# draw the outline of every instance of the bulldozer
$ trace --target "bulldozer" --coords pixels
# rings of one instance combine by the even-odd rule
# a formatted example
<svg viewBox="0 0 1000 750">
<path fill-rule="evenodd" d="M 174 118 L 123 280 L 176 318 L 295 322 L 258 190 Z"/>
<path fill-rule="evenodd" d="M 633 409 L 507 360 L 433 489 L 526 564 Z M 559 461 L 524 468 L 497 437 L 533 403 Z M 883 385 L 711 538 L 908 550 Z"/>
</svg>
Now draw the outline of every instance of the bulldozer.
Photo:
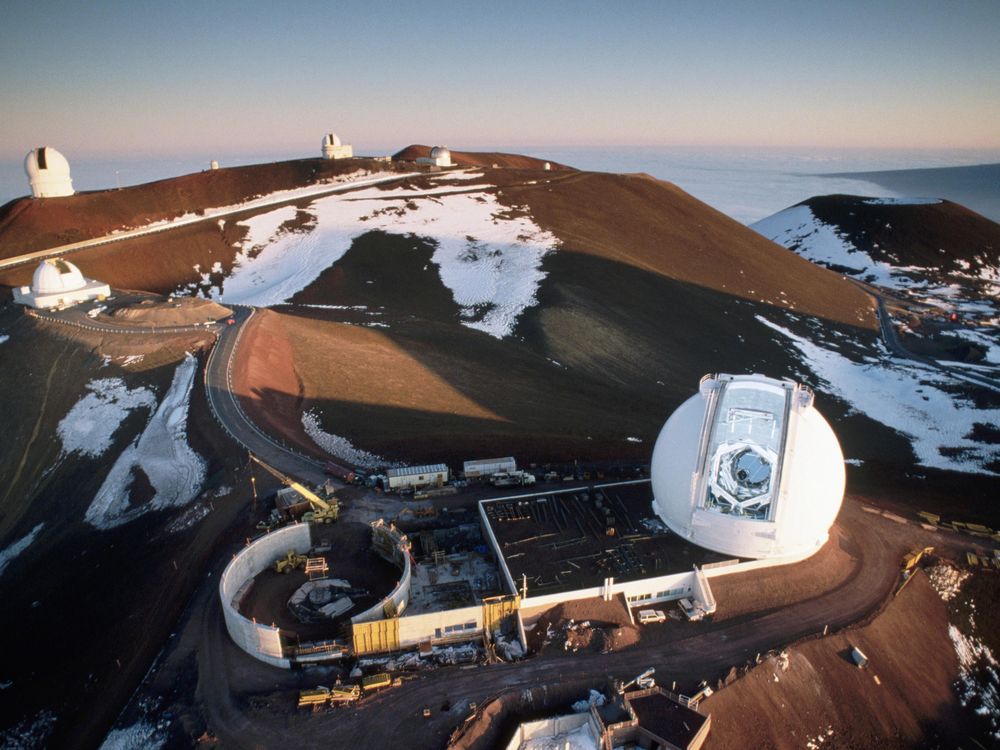
<svg viewBox="0 0 1000 750">
<path fill-rule="evenodd" d="M 322 523 L 332 523 L 338 520 L 339 514 L 339 501 L 334 495 L 325 500 L 298 482 L 268 464 L 250 452 L 249 458 L 285 485 L 300 495 L 309 503 L 311 510 L 302 515 L 302 520 L 307 522 Z"/>
<path fill-rule="evenodd" d="M 293 550 L 289 550 L 284 557 L 278 559 L 275 563 L 275 572 L 287 574 L 298 568 L 304 568 L 309 558 L 305 555 L 299 554 Z"/>
</svg>

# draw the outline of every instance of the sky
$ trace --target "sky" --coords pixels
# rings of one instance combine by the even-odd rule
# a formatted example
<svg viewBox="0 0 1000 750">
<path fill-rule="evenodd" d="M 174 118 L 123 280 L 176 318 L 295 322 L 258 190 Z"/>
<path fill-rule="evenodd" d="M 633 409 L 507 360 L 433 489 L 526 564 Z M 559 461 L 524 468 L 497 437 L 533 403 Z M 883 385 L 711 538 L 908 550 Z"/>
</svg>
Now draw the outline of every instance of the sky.
<svg viewBox="0 0 1000 750">
<path fill-rule="evenodd" d="M 395 149 L 410 143 L 445 143 L 454 147 L 661 145 L 769 147 L 991 149 L 1000 148 L 1000 1 L 947 2 L 669 2 L 421 2 L 184 2 L 10 0 L 4 6 L 0 28 L 0 158 L 21 157 L 32 145 L 53 145 L 68 155 L 211 153 L 316 151 L 322 134 L 332 129 L 361 150 Z"/>
</svg>

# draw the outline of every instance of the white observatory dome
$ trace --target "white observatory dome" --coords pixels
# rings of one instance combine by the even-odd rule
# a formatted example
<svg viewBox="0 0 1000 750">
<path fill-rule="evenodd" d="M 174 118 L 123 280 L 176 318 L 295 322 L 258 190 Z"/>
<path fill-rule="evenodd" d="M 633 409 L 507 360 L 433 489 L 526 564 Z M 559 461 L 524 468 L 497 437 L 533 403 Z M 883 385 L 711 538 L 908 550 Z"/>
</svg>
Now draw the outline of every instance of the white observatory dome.
<svg viewBox="0 0 1000 750">
<path fill-rule="evenodd" d="M 39 147 L 32 150 L 26 155 L 24 165 L 25 171 L 29 179 L 33 197 L 61 197 L 73 195 L 74 191 L 72 185 L 69 163 L 63 155 L 55 149 L 50 147 Z"/>
<path fill-rule="evenodd" d="M 77 291 L 87 286 L 87 281 L 75 265 L 67 261 L 57 258 L 42 261 L 34 273 L 31 288 L 32 292 L 37 295 L 46 295 Z"/>
<path fill-rule="evenodd" d="M 342 146 L 341 141 L 338 136 L 334 133 L 328 133 L 324 138 L 322 144 L 324 147 L 328 146 L 337 147 Z"/>
<path fill-rule="evenodd" d="M 444 146 L 434 146 L 430 152 L 430 157 L 433 159 L 443 159 L 450 160 L 451 155 L 449 149 Z"/>
<path fill-rule="evenodd" d="M 822 548 L 841 505 L 846 482 L 842 451 L 832 428 L 814 407 L 812 390 L 805 386 L 760 375 L 719 375 L 703 377 L 700 392 L 687 400 L 672 414 L 659 434 L 653 453 L 651 470 L 654 510 L 673 532 L 704 548 L 741 558 L 771 558 L 804 559 Z"/>
</svg>

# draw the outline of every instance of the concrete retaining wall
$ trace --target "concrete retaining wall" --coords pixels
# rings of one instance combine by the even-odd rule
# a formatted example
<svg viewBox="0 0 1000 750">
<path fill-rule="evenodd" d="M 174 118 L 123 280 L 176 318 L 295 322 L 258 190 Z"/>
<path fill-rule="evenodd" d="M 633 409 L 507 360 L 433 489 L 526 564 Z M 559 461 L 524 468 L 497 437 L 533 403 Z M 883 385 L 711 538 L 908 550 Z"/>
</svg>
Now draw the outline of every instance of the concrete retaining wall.
<svg viewBox="0 0 1000 750">
<path fill-rule="evenodd" d="M 274 531 L 257 540 L 234 556 L 223 572 L 219 585 L 219 593 L 227 629 L 231 638 L 242 649 L 255 658 L 272 665 L 285 668 L 290 668 L 290 661 L 284 656 L 281 629 L 254 622 L 238 613 L 239 599 L 246 590 L 246 584 L 290 550 L 304 555 L 312 546 L 309 524 L 294 524 Z"/>
</svg>

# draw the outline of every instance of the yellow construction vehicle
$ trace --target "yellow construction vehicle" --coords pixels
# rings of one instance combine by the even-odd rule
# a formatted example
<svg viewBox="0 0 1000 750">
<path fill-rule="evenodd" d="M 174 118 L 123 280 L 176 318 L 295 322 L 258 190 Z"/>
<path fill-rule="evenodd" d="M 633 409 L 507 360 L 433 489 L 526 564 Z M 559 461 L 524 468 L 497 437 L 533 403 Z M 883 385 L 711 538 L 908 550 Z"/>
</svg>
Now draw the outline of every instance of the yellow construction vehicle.
<svg viewBox="0 0 1000 750">
<path fill-rule="evenodd" d="M 923 556 L 931 554 L 935 549 L 932 547 L 916 548 L 903 557 L 902 571 L 907 571 L 912 569 L 919 563 Z"/>
<path fill-rule="evenodd" d="M 339 518 L 339 500 L 334 496 L 324 500 L 300 483 L 271 466 L 252 453 L 248 455 L 252 461 L 262 467 L 285 485 L 300 495 L 309 503 L 311 510 L 304 514 L 301 520 L 319 523 L 333 523 Z"/>
<path fill-rule="evenodd" d="M 934 547 L 925 547 L 923 548 L 916 548 L 912 550 L 903 557 L 901 568 L 902 577 L 894 595 L 898 595 L 911 579 L 916 568 L 919 563 L 925 555 L 929 555 L 934 551 Z"/>
<path fill-rule="evenodd" d="M 289 574 L 294 569 L 306 566 L 309 559 L 306 555 L 297 554 L 294 550 L 289 550 L 284 557 L 278 559 L 275 564 L 275 570 L 279 573 Z"/>
</svg>

